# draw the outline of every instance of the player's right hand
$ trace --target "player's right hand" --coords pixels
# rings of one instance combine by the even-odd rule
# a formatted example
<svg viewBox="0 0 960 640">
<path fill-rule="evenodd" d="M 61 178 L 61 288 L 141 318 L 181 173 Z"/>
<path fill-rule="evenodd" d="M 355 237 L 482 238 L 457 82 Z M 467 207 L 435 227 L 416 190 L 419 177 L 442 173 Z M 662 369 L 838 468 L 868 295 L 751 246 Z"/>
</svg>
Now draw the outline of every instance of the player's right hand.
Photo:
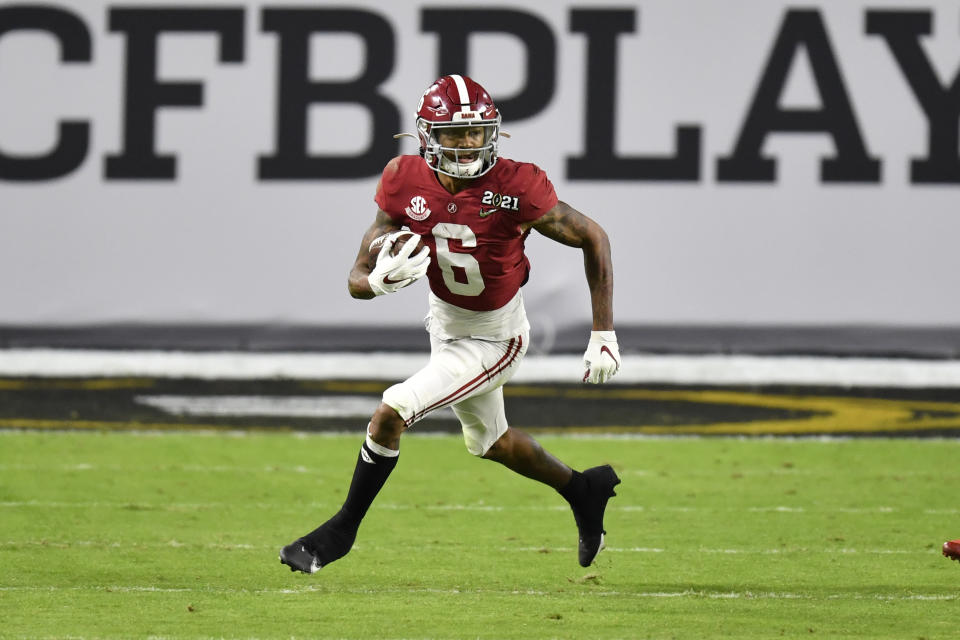
<svg viewBox="0 0 960 640">
<path fill-rule="evenodd" d="M 415 234 L 401 247 L 395 256 L 392 252 L 394 243 L 397 237 L 407 232 L 399 231 L 387 237 L 378 253 L 376 263 L 368 278 L 371 289 L 376 296 L 392 293 L 411 284 L 423 276 L 426 272 L 430 261 L 429 249 L 425 244 L 417 254 L 411 255 L 420 243 L 420 236 Z"/>
<path fill-rule="evenodd" d="M 584 354 L 584 370 L 583 383 L 602 384 L 614 376 L 620 368 L 620 355 L 615 331 L 592 331 L 586 352 Z"/>
</svg>

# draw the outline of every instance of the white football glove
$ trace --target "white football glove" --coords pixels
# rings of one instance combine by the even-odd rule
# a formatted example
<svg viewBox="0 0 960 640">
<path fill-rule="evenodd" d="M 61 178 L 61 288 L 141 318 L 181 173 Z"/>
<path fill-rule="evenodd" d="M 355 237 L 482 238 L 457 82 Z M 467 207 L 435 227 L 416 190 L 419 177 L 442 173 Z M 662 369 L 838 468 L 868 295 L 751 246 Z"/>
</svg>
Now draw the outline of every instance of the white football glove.
<svg viewBox="0 0 960 640">
<path fill-rule="evenodd" d="M 425 244 L 418 253 L 411 256 L 412 252 L 420 243 L 420 236 L 415 234 L 408 240 L 395 256 L 391 254 L 394 242 L 398 236 L 409 233 L 405 231 L 398 231 L 389 235 L 384 242 L 377 256 L 376 265 L 368 277 L 368 281 L 373 292 L 377 296 L 395 292 L 400 289 L 407 286 L 423 276 L 426 272 L 430 261 L 429 249 Z"/>
<path fill-rule="evenodd" d="M 614 376 L 620 368 L 620 355 L 615 331 L 592 331 L 588 346 L 584 355 L 584 363 L 585 371 L 582 382 L 595 384 L 601 384 Z"/>
</svg>

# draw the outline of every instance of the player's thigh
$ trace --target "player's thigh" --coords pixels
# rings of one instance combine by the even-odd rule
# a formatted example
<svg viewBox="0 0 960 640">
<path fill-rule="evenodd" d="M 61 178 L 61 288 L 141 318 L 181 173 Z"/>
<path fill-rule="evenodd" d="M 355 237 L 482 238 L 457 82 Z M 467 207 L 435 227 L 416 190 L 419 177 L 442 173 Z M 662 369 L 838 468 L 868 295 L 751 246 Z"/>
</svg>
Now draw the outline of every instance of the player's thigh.
<svg viewBox="0 0 960 640">
<path fill-rule="evenodd" d="M 484 394 L 500 386 L 513 375 L 526 349 L 526 336 L 520 336 L 512 340 L 496 342 L 466 339 L 447 341 L 432 340 L 432 349 L 430 361 L 425 367 L 406 380 L 387 389 L 383 395 L 383 402 L 396 410 L 408 427 L 428 414 L 441 408 L 460 403 L 471 397 Z"/>
</svg>

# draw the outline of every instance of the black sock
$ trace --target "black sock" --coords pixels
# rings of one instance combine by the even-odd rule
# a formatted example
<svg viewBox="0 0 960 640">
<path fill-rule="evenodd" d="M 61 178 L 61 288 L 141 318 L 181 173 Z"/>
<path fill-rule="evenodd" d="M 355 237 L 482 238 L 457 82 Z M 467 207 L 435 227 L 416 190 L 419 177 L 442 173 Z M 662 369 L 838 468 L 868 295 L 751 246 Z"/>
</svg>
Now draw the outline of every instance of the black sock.
<svg viewBox="0 0 960 640">
<path fill-rule="evenodd" d="M 385 483 L 398 461 L 399 451 L 394 456 L 385 455 L 375 452 L 374 448 L 386 451 L 368 438 L 362 445 L 346 500 L 336 517 L 345 525 L 353 528 L 357 528 L 377 495 Z"/>
<path fill-rule="evenodd" d="M 577 501 L 585 495 L 587 489 L 586 482 L 586 478 L 578 471 L 572 469 L 572 476 L 566 485 L 557 492 L 571 504 Z"/>
</svg>

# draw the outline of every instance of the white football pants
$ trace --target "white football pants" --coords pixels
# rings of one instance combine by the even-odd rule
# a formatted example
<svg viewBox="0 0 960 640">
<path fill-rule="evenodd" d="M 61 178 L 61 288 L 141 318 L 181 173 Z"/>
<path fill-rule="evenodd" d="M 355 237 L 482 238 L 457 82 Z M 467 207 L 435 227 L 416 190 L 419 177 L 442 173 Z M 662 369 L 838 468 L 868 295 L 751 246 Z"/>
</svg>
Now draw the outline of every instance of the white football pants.
<svg viewBox="0 0 960 640">
<path fill-rule="evenodd" d="M 466 447 L 473 455 L 482 456 L 507 430 L 502 387 L 515 373 L 528 347 L 529 333 L 526 332 L 512 339 L 503 341 L 490 341 L 467 338 L 444 341 L 431 336 L 431 356 L 428 364 L 406 380 L 390 387 L 383 394 L 383 402 L 396 410 L 404 420 L 408 428 L 427 414 L 442 407 L 451 406 L 461 423 Z"/>
</svg>

